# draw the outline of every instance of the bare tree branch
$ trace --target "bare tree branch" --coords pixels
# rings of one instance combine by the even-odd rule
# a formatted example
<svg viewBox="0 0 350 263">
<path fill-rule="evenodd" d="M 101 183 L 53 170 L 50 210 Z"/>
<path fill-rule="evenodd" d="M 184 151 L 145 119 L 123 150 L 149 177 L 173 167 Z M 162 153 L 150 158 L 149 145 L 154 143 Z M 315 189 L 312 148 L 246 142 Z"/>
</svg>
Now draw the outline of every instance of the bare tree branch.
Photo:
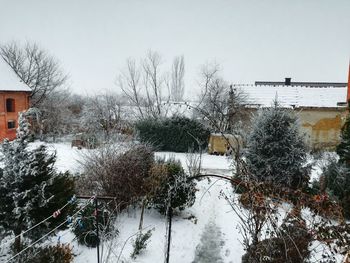
<svg viewBox="0 0 350 263">
<path fill-rule="evenodd" d="M 179 57 L 175 57 L 172 65 L 171 80 L 171 99 L 175 101 L 179 101 L 183 100 L 184 92 L 184 77 L 185 69 L 184 56 L 177 56 Z"/>
<path fill-rule="evenodd" d="M 167 112 L 164 104 L 164 100 L 170 100 L 163 95 L 170 92 L 164 92 L 170 85 L 167 76 L 168 76 L 167 72 L 161 72 L 162 57 L 157 52 L 149 51 L 146 56 L 146 58 L 142 60 L 138 67 L 134 59 L 127 59 L 126 68 L 119 75 L 117 84 L 128 99 L 131 104 L 136 107 L 141 119 L 148 118 L 148 117 L 157 118 L 161 116 L 165 116 Z"/>
<path fill-rule="evenodd" d="M 11 42 L 6 44 L 0 45 L 0 55 L 4 60 L 13 70 L 23 83 L 24 83 L 32 90 L 31 97 L 31 107 L 38 107 L 45 99 L 48 95 L 56 89 L 65 85 L 68 78 L 67 74 L 64 74 L 57 60 L 55 59 L 44 50 L 39 47 L 36 43 L 31 43 L 27 42 L 24 46 L 22 46 L 15 42 Z"/>
</svg>

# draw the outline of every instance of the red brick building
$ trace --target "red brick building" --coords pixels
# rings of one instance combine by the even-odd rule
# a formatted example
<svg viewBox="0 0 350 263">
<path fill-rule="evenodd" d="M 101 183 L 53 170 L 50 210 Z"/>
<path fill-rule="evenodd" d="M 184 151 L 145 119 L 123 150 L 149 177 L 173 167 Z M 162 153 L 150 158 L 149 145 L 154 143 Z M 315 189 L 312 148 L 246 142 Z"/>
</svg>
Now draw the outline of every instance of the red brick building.
<svg viewBox="0 0 350 263">
<path fill-rule="evenodd" d="M 24 84 L 20 80 L 4 61 L 0 58 L 0 141 L 6 138 L 12 140 L 16 138 L 16 129 L 18 126 L 18 113 L 27 110 L 29 107 L 29 100 L 31 89 Z"/>
</svg>

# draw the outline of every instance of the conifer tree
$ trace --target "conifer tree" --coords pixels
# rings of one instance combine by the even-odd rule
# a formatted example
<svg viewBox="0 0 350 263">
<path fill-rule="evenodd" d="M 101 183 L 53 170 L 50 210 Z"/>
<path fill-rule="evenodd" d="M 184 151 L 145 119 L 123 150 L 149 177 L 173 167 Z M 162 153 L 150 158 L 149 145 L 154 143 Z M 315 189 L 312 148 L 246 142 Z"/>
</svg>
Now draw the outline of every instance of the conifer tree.
<svg viewBox="0 0 350 263">
<path fill-rule="evenodd" d="M 276 100 L 271 108 L 265 108 L 259 111 L 258 115 L 253 119 L 253 127 L 248 139 L 246 154 L 246 158 L 249 169 L 255 180 L 269 182 L 278 185 L 295 188 L 301 187 L 308 179 L 309 167 L 305 167 L 306 159 L 306 147 L 299 131 L 299 126 L 297 116 L 290 110 L 281 108 Z"/>
<path fill-rule="evenodd" d="M 339 160 L 331 160 L 328 164 L 324 169 L 323 173 L 324 183 L 323 190 L 326 190 L 330 196 L 336 197 L 338 201 L 343 208 L 344 215 L 348 220 L 350 217 L 350 116 L 348 116 L 342 128 L 341 133 L 341 140 L 339 145 L 337 146 L 336 151 L 339 156 Z"/>
<path fill-rule="evenodd" d="M 40 146 L 33 150 L 28 150 L 29 125 L 23 113 L 19 116 L 19 127 L 17 130 L 17 138 L 12 141 L 5 140 L 1 146 L 1 152 L 3 156 L 3 167 L 0 176 L 0 225 L 6 230 L 11 232 L 16 236 L 45 218 L 51 215 L 54 211 L 46 209 L 50 207 L 60 208 L 58 205 L 63 202 L 67 202 L 73 192 L 73 181 L 66 177 L 67 180 L 61 181 L 62 174 L 58 174 L 54 167 L 56 158 L 54 154 L 48 154 L 44 145 Z M 47 224 L 43 224 L 28 233 L 26 238 L 36 238 L 42 233 L 43 229 L 50 226 Z M 14 248 L 16 253 L 21 250 L 21 239 L 16 237 Z M 62 191 L 68 196 L 55 196 Z M 59 184 L 67 188 L 61 190 Z M 57 197 L 61 197 L 60 201 Z"/>
<path fill-rule="evenodd" d="M 341 139 L 340 143 L 337 147 L 336 151 L 340 158 L 339 160 L 341 163 L 345 163 L 349 165 L 350 165 L 350 116 L 348 116 L 342 128 L 341 133 Z"/>
<path fill-rule="evenodd" d="M 195 201 L 195 192 L 196 194 L 195 182 L 188 180 L 188 176 L 182 167 L 180 162 L 172 159 L 166 161 L 161 159 L 159 159 L 155 165 L 151 170 L 153 179 L 155 181 L 159 180 L 158 184 L 154 193 L 150 201 L 151 206 L 158 210 L 160 213 L 165 214 L 167 211 L 169 204 L 174 209 L 183 210 L 187 207 L 191 207 Z"/>
</svg>

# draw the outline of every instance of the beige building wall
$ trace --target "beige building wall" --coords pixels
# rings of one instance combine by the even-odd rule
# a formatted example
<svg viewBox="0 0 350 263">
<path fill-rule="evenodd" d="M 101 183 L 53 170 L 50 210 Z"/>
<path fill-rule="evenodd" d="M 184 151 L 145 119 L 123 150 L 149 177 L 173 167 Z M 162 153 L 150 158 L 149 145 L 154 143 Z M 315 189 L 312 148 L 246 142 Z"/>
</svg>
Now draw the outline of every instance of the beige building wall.
<svg viewBox="0 0 350 263">
<path fill-rule="evenodd" d="M 310 108 L 307 107 L 303 108 L 296 108 L 295 111 L 299 116 L 300 120 L 301 130 L 305 135 L 305 140 L 308 145 L 311 149 L 334 149 L 339 144 L 340 140 L 340 135 L 342 126 L 344 123 L 348 112 L 346 107 L 322 108 Z M 252 116 L 258 110 L 255 108 L 247 108 L 248 116 Z M 251 120 L 251 118 L 246 118 L 247 128 Z"/>
<path fill-rule="evenodd" d="M 330 149 L 335 147 L 340 141 L 340 136 L 341 128 L 345 120 L 347 112 L 346 107 L 342 108 L 309 108 L 297 109 L 300 117 L 301 125 L 302 132 L 305 133 L 305 139 L 309 146 L 314 149 Z"/>
</svg>

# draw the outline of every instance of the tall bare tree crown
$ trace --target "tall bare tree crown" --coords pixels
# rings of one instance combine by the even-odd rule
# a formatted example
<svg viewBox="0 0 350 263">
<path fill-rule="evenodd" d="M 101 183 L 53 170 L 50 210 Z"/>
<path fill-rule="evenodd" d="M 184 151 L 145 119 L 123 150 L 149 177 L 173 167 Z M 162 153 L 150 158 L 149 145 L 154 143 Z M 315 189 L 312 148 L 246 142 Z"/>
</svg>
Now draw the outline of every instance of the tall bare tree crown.
<svg viewBox="0 0 350 263">
<path fill-rule="evenodd" d="M 59 62 L 46 51 L 44 49 L 40 48 L 38 44 L 27 42 L 23 45 L 16 42 L 11 42 L 0 45 L 0 55 L 4 60 L 12 69 L 19 78 L 24 83 L 32 90 L 31 97 L 31 107 L 37 107 L 42 103 L 48 95 L 56 89 L 65 85 L 67 81 L 68 77 L 61 68 Z"/>
</svg>

